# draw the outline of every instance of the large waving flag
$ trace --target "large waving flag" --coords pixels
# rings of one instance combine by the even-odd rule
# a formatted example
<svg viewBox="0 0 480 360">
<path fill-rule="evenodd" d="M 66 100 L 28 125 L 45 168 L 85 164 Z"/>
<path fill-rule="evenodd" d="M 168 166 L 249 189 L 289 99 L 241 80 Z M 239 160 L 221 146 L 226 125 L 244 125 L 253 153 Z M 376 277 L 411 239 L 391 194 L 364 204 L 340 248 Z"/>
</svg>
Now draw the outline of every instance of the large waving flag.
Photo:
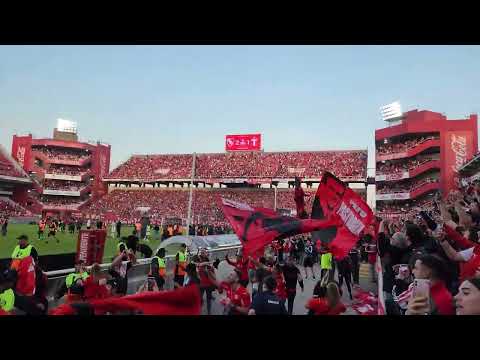
<svg viewBox="0 0 480 360">
<path fill-rule="evenodd" d="M 356 193 L 340 180 L 330 173 L 325 172 L 317 190 L 313 204 L 311 216 L 312 219 L 328 219 L 335 215 L 339 216 L 342 224 L 338 227 L 331 227 L 317 231 L 312 234 L 312 239 L 314 243 L 319 240 L 330 249 L 335 258 L 341 259 L 347 255 L 352 247 L 357 243 L 362 232 L 365 232 L 370 226 L 374 224 L 374 214 L 366 202 Z"/>
<path fill-rule="evenodd" d="M 281 239 L 304 233 L 341 225 L 340 219 L 337 215 L 333 214 L 329 217 L 321 220 L 309 219 L 300 219 L 288 216 L 281 216 L 271 209 L 263 208 L 254 208 L 246 204 L 221 198 L 222 208 L 225 216 L 229 221 L 233 229 L 242 243 L 244 257 L 251 256 L 257 257 L 269 243 L 276 239 Z"/>
<path fill-rule="evenodd" d="M 200 315 L 201 311 L 201 301 L 199 288 L 195 285 L 192 285 L 173 291 L 147 292 L 120 297 L 114 297 L 75 304 L 64 304 L 51 311 L 49 315 L 75 315 L 79 314 L 94 315 L 129 313 L 147 315 Z"/>
</svg>

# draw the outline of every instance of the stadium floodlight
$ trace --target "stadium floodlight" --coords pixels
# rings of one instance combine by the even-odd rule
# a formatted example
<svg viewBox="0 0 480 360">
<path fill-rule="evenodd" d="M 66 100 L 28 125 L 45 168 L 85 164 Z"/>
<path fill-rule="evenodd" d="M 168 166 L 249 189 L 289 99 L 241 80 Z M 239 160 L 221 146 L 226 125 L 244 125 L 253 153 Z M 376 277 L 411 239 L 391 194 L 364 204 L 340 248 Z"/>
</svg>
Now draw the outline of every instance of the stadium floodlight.
<svg viewBox="0 0 480 360">
<path fill-rule="evenodd" d="M 381 107 L 380 110 L 382 118 L 382 120 L 389 122 L 391 122 L 399 120 L 402 116 L 401 106 L 399 100 Z"/>
<path fill-rule="evenodd" d="M 59 118 L 58 120 L 57 118 L 57 127 L 58 131 L 71 133 L 76 134 L 77 132 L 77 123 L 73 121 Z"/>
</svg>

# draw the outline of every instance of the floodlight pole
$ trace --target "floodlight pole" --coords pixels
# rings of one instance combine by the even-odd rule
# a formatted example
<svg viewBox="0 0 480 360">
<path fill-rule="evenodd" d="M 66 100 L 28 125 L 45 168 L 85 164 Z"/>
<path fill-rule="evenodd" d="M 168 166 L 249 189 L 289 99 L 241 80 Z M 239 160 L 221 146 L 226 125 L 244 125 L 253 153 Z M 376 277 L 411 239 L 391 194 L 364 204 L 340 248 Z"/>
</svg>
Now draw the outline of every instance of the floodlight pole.
<svg viewBox="0 0 480 360">
<path fill-rule="evenodd" d="M 274 191 L 274 210 L 277 211 L 277 186 L 275 186 Z"/>
</svg>

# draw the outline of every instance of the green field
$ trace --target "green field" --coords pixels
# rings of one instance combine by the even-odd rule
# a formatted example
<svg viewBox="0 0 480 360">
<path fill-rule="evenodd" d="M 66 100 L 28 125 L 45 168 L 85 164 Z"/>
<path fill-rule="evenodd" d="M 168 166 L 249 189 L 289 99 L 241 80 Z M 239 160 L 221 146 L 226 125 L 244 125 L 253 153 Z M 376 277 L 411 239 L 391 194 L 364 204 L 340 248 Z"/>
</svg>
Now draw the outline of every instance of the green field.
<svg viewBox="0 0 480 360">
<path fill-rule="evenodd" d="M 71 235 L 67 230 L 64 232 L 58 231 L 56 237 L 59 241 L 58 244 L 51 236 L 48 240 L 46 236 L 47 232 L 46 230 L 44 240 L 38 240 L 38 229 L 37 225 L 16 224 L 9 224 L 7 236 L 3 237 L 0 234 L 0 259 L 10 258 L 14 248 L 18 243 L 17 237 L 25 233 L 29 238 L 30 243 L 36 248 L 40 256 L 67 253 L 72 253 L 76 252 L 78 235 L 78 231 Z M 110 230 L 107 233 L 107 239 L 104 252 L 104 262 L 111 262 L 112 258 L 116 252 L 116 247 L 118 243 L 118 239 L 110 237 Z M 121 235 L 126 236 L 131 234 L 134 228 L 133 226 L 122 226 Z M 152 240 L 149 242 L 144 242 L 154 251 L 161 242 L 158 240 Z"/>
</svg>

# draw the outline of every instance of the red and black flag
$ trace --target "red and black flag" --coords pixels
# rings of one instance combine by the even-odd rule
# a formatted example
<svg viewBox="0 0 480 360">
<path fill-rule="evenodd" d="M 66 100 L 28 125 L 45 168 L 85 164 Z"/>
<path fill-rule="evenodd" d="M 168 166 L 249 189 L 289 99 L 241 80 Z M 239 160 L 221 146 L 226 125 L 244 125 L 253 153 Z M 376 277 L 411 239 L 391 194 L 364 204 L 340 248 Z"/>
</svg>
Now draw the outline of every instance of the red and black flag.
<svg viewBox="0 0 480 360">
<path fill-rule="evenodd" d="M 127 314 L 158 315 L 201 315 L 201 304 L 200 291 L 196 285 L 191 285 L 174 291 L 146 292 L 120 297 L 110 297 L 105 299 L 93 300 L 87 302 L 66 304 L 61 305 L 50 312 L 50 315 L 93 315 L 116 314 Z"/>
<path fill-rule="evenodd" d="M 357 243 L 362 232 L 372 224 L 374 220 L 373 212 L 363 199 L 343 182 L 330 173 L 325 172 L 317 190 L 313 204 L 311 216 L 312 219 L 330 219 L 334 214 L 339 216 L 341 220 L 341 226 L 333 226 L 317 231 L 312 234 L 313 243 L 319 240 L 330 249 L 335 258 L 341 259 L 347 255 L 352 247 Z"/>
<path fill-rule="evenodd" d="M 251 256 L 258 257 L 263 251 L 266 246 L 276 239 L 282 239 L 296 235 L 330 227 L 335 227 L 341 224 L 339 217 L 335 214 L 322 220 L 308 219 L 300 219 L 289 216 L 284 216 L 277 214 L 274 210 L 265 208 L 254 208 L 246 204 L 222 198 L 222 208 L 225 216 L 229 221 L 233 229 L 242 243 L 243 247 L 243 253 L 245 257 Z"/>
</svg>

